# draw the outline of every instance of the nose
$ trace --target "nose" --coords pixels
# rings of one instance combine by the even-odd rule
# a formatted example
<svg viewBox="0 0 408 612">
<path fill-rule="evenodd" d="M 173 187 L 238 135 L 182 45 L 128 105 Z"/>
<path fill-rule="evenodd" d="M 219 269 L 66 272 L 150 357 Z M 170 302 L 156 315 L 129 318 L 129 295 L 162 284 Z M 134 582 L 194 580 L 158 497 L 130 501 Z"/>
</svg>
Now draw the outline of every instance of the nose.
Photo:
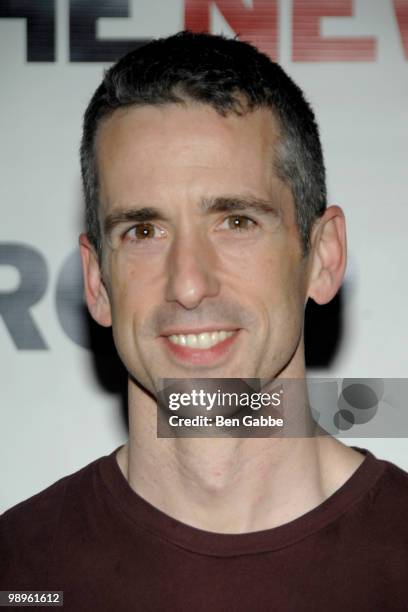
<svg viewBox="0 0 408 612">
<path fill-rule="evenodd" d="M 167 262 L 167 272 L 166 301 L 177 302 L 185 308 L 190 310 L 196 308 L 204 298 L 214 297 L 219 293 L 220 285 L 217 275 L 217 258 L 212 243 L 205 237 L 191 231 L 190 233 L 176 236 L 170 249 Z"/>
</svg>

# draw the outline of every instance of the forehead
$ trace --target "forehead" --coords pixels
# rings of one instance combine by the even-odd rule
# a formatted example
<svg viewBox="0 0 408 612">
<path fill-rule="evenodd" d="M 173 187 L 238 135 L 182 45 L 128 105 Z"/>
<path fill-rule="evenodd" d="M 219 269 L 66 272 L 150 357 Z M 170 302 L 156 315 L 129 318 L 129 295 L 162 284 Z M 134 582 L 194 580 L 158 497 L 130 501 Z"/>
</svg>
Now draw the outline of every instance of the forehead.
<svg viewBox="0 0 408 612">
<path fill-rule="evenodd" d="M 100 194 L 102 210 L 132 205 L 140 201 L 146 204 L 161 204 L 174 198 L 179 201 L 199 199 L 203 197 L 239 193 L 243 195 L 267 198 L 271 193 L 284 187 L 274 171 L 273 159 L 279 140 L 279 132 L 277 122 L 270 110 L 262 108 L 239 116 L 233 113 L 223 116 L 210 106 L 190 103 L 135 107 L 117 110 L 99 126 L 96 141 Z"/>
</svg>

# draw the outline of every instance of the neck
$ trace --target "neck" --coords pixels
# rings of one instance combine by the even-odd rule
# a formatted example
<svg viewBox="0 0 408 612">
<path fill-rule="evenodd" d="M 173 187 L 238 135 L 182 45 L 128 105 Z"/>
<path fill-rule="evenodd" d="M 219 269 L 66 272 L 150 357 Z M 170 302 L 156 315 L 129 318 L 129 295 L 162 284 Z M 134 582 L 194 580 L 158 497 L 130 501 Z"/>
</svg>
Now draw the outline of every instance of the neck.
<svg viewBox="0 0 408 612">
<path fill-rule="evenodd" d="M 158 509 L 184 523 L 204 530 L 222 533 L 240 533 L 268 529 L 291 521 L 319 505 L 345 482 L 363 461 L 363 456 L 330 437 L 286 438 L 157 438 L 156 403 L 131 381 L 129 387 L 129 442 L 118 453 L 119 466 L 133 489 Z"/>
</svg>

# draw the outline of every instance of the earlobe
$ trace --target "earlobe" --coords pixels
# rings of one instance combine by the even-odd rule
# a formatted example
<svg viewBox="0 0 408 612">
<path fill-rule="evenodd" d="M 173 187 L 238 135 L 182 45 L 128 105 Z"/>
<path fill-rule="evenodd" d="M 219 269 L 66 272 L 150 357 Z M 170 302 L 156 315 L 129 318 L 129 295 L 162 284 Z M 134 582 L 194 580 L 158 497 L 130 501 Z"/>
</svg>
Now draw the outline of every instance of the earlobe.
<svg viewBox="0 0 408 612">
<path fill-rule="evenodd" d="M 82 233 L 79 238 L 79 243 L 83 270 L 85 295 L 88 309 L 94 320 L 102 326 L 109 327 L 112 323 L 110 301 L 107 291 L 102 279 L 102 274 L 98 257 L 86 234 Z"/>
<path fill-rule="evenodd" d="M 341 285 L 344 275 L 346 264 L 346 254 L 347 250 L 346 239 L 345 217 L 341 208 L 337 206 L 330 206 L 326 210 L 313 229 L 311 239 L 312 259 L 308 290 L 308 294 L 317 304 L 326 304 L 335 296 Z"/>
</svg>

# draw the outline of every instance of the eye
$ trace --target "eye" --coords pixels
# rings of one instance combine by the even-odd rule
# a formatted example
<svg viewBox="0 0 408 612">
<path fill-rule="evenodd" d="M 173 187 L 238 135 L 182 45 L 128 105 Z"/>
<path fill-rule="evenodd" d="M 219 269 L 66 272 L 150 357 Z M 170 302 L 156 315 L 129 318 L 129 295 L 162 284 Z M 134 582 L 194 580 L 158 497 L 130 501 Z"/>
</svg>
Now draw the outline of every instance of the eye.
<svg viewBox="0 0 408 612">
<path fill-rule="evenodd" d="M 256 226 L 256 222 L 244 215 L 229 215 L 222 224 L 223 230 L 226 223 L 227 225 L 226 229 L 237 231 L 248 231 L 252 229 Z"/>
<path fill-rule="evenodd" d="M 132 241 L 134 242 L 147 240 L 155 238 L 162 236 L 164 232 L 151 223 L 147 222 L 135 225 L 126 231 L 123 236 L 125 240 Z"/>
</svg>

